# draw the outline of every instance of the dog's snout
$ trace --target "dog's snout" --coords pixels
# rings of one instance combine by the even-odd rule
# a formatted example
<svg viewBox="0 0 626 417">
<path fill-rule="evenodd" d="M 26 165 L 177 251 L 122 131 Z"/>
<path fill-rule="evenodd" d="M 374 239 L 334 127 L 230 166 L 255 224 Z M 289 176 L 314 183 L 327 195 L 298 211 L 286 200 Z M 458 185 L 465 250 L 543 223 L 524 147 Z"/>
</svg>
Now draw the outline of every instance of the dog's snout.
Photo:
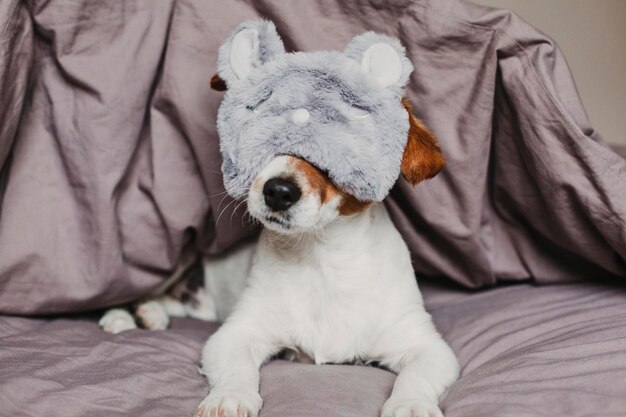
<svg viewBox="0 0 626 417">
<path fill-rule="evenodd" d="M 288 209 L 299 200 L 302 194 L 301 190 L 295 182 L 288 179 L 275 177 L 268 180 L 263 187 L 263 192 L 266 205 L 273 211 L 283 211 Z"/>
</svg>

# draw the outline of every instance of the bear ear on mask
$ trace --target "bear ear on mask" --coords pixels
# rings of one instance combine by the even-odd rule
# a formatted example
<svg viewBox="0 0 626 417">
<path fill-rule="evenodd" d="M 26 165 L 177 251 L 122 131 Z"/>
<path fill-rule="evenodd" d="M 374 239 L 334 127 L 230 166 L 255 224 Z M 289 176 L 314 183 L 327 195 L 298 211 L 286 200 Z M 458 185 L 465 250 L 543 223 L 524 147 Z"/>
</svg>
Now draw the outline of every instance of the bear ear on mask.
<svg viewBox="0 0 626 417">
<path fill-rule="evenodd" d="M 264 20 L 242 22 L 219 49 L 218 60 L 218 78 L 214 78 L 211 84 L 213 88 L 222 91 L 238 81 L 246 79 L 252 70 L 270 61 L 277 56 L 285 53 L 284 45 L 272 22 Z M 357 61 L 362 71 L 381 87 L 395 89 L 401 98 L 403 89 L 407 83 L 413 67 L 406 55 L 405 49 L 397 39 L 373 32 L 367 32 L 353 38 L 346 48 L 345 55 Z"/>
<path fill-rule="evenodd" d="M 264 20 L 242 22 L 219 49 L 218 58 L 218 76 L 224 84 L 225 89 L 238 81 L 246 79 L 252 70 L 268 62 L 278 55 L 285 53 L 284 45 L 277 32 L 275 26 L 272 22 Z M 212 81 L 211 86 L 214 86 Z"/>
<path fill-rule="evenodd" d="M 409 76 L 413 70 L 413 66 L 407 57 L 405 49 L 397 39 L 385 35 L 372 32 L 367 32 L 353 38 L 346 48 L 344 52 L 346 56 L 355 60 L 359 65 L 362 72 L 366 74 L 380 87 L 390 89 L 395 92 L 399 100 L 404 94 L 404 89 L 409 80 Z"/>
</svg>

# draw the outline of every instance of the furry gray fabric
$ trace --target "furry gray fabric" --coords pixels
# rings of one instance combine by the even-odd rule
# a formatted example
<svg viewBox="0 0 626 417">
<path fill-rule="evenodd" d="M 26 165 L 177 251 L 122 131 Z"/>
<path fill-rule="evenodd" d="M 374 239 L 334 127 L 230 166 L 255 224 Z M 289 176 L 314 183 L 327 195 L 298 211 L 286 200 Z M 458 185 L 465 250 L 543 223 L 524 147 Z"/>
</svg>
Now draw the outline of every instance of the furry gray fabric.
<svg viewBox="0 0 626 417">
<path fill-rule="evenodd" d="M 407 114 L 401 103 L 405 85 L 413 68 L 398 40 L 371 32 L 355 37 L 347 47 L 345 54 L 331 51 L 286 53 L 273 24 L 267 21 L 249 21 L 241 24 L 221 47 L 219 52 L 218 73 L 227 84 L 228 90 L 219 109 L 218 126 L 223 162 L 222 167 L 226 189 L 234 197 L 244 196 L 255 177 L 275 156 L 287 154 L 301 157 L 327 172 L 330 178 L 343 190 L 363 201 L 382 201 L 398 178 L 409 127 Z"/>
</svg>

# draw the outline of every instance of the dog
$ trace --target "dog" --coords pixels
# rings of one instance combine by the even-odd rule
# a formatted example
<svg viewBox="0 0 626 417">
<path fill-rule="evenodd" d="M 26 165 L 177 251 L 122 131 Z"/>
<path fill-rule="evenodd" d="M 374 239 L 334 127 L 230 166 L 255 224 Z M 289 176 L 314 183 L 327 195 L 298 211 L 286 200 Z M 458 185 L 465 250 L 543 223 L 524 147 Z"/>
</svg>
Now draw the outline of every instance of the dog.
<svg viewBox="0 0 626 417">
<path fill-rule="evenodd" d="M 382 203 L 363 203 L 338 189 L 323 172 L 304 160 L 289 156 L 280 156 L 271 162 L 256 179 L 248 197 L 249 213 L 265 225 L 258 242 L 245 244 L 223 258 L 204 259 L 205 283 L 192 298 L 202 301 L 190 302 L 170 294 L 150 299 L 137 305 L 136 314 L 145 327 L 154 330 L 166 329 L 170 317 L 193 317 L 205 320 L 227 319 L 223 326 L 209 339 L 202 353 L 203 369 L 209 379 L 212 389 L 195 414 L 204 417 L 255 417 L 263 404 L 258 392 L 259 366 L 284 349 L 291 349 L 299 361 L 317 363 L 377 363 L 399 374 L 393 393 L 382 409 L 381 416 L 440 417 L 439 397 L 457 377 L 459 370 L 455 355 L 437 332 L 428 314 L 424 309 L 407 248 Z M 100 320 L 106 331 L 115 333 L 136 327 L 135 320 L 126 310 L 112 309 Z M 416 147 L 407 147 L 403 161 L 403 173 L 408 178 L 422 178 L 415 170 L 423 169 L 423 163 L 413 155 Z"/>
<path fill-rule="evenodd" d="M 227 89 L 218 112 L 217 122 L 226 191 L 233 197 L 247 200 L 248 213 L 263 225 L 245 289 L 231 314 L 204 347 L 201 359 L 211 390 L 196 410 L 199 417 L 255 417 L 263 405 L 259 392 L 259 366 L 286 348 L 317 363 L 376 363 L 398 374 L 392 393 L 381 409 L 381 417 L 442 417 L 438 404 L 441 395 L 458 377 L 459 367 L 454 353 L 442 338 L 424 308 L 407 247 L 392 222 L 382 201 L 401 174 L 414 185 L 439 173 L 445 161 L 434 135 L 414 116 L 408 101 L 402 97 L 413 68 L 404 48 L 397 39 L 371 31 L 354 37 L 343 52 L 327 51 L 287 53 L 273 23 L 266 21 L 244 21 L 220 47 L 215 85 Z"/>
<path fill-rule="evenodd" d="M 400 173 L 413 185 L 437 175 L 444 165 L 444 157 L 434 136 L 415 115 L 402 93 L 413 68 L 398 40 L 371 32 L 355 37 L 344 52 L 286 53 L 273 24 L 266 21 L 244 22 L 220 48 L 217 76 L 211 81 L 215 89 L 227 90 L 217 115 L 226 191 L 235 198 L 247 200 L 248 213 L 264 226 L 256 245 L 243 247 L 225 259 L 205 262 L 206 288 L 214 287 L 221 273 L 223 282 L 241 274 L 229 299 L 237 300 L 233 307 L 221 309 L 216 305 L 223 297 L 213 293 L 206 303 L 214 318 L 226 318 L 224 324 L 209 338 L 202 352 L 202 368 L 211 389 L 195 412 L 200 417 L 257 417 L 263 403 L 259 393 L 259 367 L 285 349 L 295 353 L 292 357 L 317 364 L 336 363 L 376 364 L 398 374 L 392 393 L 381 409 L 381 417 L 442 417 L 439 398 L 460 374 L 457 358 L 436 329 L 423 304 L 408 249 L 382 202 Z M 161 328 L 172 310 L 181 315 L 189 312 L 168 297 L 148 302 L 161 318 Z"/>
<path fill-rule="evenodd" d="M 303 159 L 291 156 L 278 156 L 254 180 L 248 196 L 249 213 L 263 224 L 247 284 L 235 309 L 223 325 L 208 341 L 203 351 L 203 369 L 212 388 L 197 410 L 197 416 L 255 417 L 263 404 L 258 392 L 259 367 L 274 355 L 287 348 L 311 358 L 316 364 L 357 362 L 365 364 L 375 362 L 399 375 L 392 393 L 382 408 L 381 417 L 440 417 L 439 396 L 457 379 L 459 368 L 455 355 L 437 331 L 424 307 L 411 263 L 409 251 L 382 203 L 365 203 L 342 191 L 320 170 Z M 402 173 L 414 183 L 432 174 L 425 167 L 437 167 L 443 162 L 433 137 L 413 115 L 409 114 L 411 121 L 411 132 L 402 163 Z M 429 140 L 427 149 L 421 143 Z"/>
</svg>

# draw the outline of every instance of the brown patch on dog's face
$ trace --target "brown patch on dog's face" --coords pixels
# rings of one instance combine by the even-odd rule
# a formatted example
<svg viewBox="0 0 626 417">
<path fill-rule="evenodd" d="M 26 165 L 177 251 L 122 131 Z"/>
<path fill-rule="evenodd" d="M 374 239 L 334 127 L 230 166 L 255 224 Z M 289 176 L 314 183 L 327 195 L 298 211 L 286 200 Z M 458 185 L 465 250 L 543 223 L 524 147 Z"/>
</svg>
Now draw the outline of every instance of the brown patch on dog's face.
<svg viewBox="0 0 626 417">
<path fill-rule="evenodd" d="M 306 189 L 302 191 L 306 194 L 315 193 L 319 195 L 321 203 L 325 204 L 338 195 L 341 199 L 338 209 L 340 215 L 347 216 L 361 212 L 371 204 L 370 202 L 363 202 L 348 194 L 339 189 L 329 178 L 328 175 L 303 159 L 295 157 L 291 157 L 291 162 L 293 169 L 305 178 L 308 185 Z"/>
<path fill-rule="evenodd" d="M 339 206 L 339 211 L 340 215 L 348 216 L 354 214 L 361 212 L 368 207 L 372 203 L 368 202 L 364 202 L 357 199 L 353 196 L 343 193 L 342 194 L 342 200 Z"/>
<path fill-rule="evenodd" d="M 401 101 L 408 113 L 410 126 L 407 143 L 405 148 L 401 165 L 401 170 L 403 175 L 411 184 L 415 185 L 423 180 L 431 178 L 440 172 L 446 162 L 443 154 L 433 133 L 413 114 L 412 109 L 408 100 L 405 98 Z"/>
<path fill-rule="evenodd" d="M 307 186 L 303 193 L 306 194 L 316 193 L 319 195 L 321 203 L 324 204 L 340 193 L 337 187 L 330 180 L 326 174 L 311 164 L 302 159 L 295 157 L 290 157 L 290 163 L 295 171 L 306 179 Z"/>
</svg>

